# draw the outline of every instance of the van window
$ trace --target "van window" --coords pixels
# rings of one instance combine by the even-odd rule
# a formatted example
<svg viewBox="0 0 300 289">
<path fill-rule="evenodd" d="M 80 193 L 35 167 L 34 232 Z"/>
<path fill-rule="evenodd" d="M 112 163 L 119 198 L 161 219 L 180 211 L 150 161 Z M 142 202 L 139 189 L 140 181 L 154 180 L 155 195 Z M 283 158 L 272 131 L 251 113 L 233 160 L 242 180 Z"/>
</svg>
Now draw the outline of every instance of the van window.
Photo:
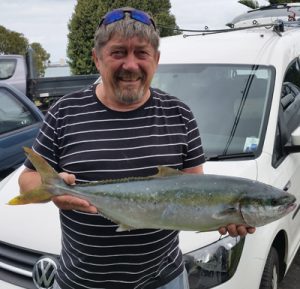
<svg viewBox="0 0 300 289">
<path fill-rule="evenodd" d="M 296 60 L 292 62 L 292 63 L 288 69 L 285 76 L 284 81 L 284 83 L 290 82 L 291 83 L 300 89 L 300 58 L 297 58 Z M 284 90 L 284 87 L 283 88 Z"/>
<path fill-rule="evenodd" d="M 170 94 L 176 96 L 184 101 L 192 110 L 197 120 L 201 135 L 204 149 L 207 158 L 218 155 L 246 154 L 249 153 L 253 154 L 257 153 L 263 138 L 263 128 L 267 113 L 267 104 L 273 89 L 271 89 L 274 78 L 274 70 L 270 67 L 254 65 L 234 65 L 228 64 L 224 65 L 206 64 L 160 64 L 157 72 L 153 79 L 152 86 L 157 87 Z"/>
<path fill-rule="evenodd" d="M 15 71 L 16 67 L 16 63 L 17 63 L 16 59 L 0 59 L 0 80 L 4 80 L 9 78 L 12 77 Z"/>
<path fill-rule="evenodd" d="M 294 60 L 287 70 L 284 79 L 282 87 L 281 95 L 278 118 L 276 134 L 274 150 L 272 163 L 275 168 L 283 161 L 287 154 L 284 149 L 284 146 L 289 142 L 291 137 L 291 133 L 300 125 L 300 63 L 299 58 Z"/>
</svg>

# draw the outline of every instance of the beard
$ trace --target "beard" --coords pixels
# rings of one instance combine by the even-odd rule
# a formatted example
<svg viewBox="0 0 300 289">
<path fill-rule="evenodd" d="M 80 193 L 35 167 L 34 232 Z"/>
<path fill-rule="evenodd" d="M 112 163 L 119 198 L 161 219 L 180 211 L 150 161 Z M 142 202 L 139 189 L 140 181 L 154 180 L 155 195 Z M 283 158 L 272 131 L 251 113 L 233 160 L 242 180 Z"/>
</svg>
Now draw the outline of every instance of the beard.
<svg viewBox="0 0 300 289">
<path fill-rule="evenodd" d="M 145 87 L 144 83 L 145 77 L 144 73 L 140 72 L 133 72 L 124 70 L 120 70 L 117 74 L 115 78 L 115 84 L 114 89 L 115 95 L 118 101 L 121 103 L 128 104 L 126 105 L 132 104 L 143 98 L 144 95 L 146 91 L 145 92 Z M 141 85 L 138 86 L 129 84 L 124 86 L 123 85 L 119 85 L 120 80 L 137 80 L 135 79 L 139 79 Z"/>
<path fill-rule="evenodd" d="M 126 88 L 120 89 L 118 86 L 115 90 L 115 94 L 117 98 L 118 101 L 125 104 L 131 104 L 135 103 L 139 100 L 144 96 L 144 87 L 136 88 Z"/>
</svg>

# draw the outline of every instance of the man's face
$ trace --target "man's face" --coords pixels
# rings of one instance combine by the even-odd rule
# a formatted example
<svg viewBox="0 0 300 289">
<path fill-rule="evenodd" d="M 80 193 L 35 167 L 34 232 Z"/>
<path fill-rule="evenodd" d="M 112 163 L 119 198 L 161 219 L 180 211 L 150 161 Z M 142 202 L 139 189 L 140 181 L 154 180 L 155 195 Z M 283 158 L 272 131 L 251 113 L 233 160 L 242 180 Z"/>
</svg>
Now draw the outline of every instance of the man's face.
<svg viewBox="0 0 300 289">
<path fill-rule="evenodd" d="M 116 101 L 121 104 L 131 104 L 141 102 L 145 96 L 146 97 L 151 81 L 156 70 L 159 59 L 159 52 L 154 49 L 151 44 L 144 40 L 137 37 L 126 39 L 116 36 L 114 36 L 102 49 L 100 52 L 93 52 L 94 60 L 97 68 L 102 78 L 103 86 L 106 96 L 111 98 L 111 100 Z"/>
</svg>

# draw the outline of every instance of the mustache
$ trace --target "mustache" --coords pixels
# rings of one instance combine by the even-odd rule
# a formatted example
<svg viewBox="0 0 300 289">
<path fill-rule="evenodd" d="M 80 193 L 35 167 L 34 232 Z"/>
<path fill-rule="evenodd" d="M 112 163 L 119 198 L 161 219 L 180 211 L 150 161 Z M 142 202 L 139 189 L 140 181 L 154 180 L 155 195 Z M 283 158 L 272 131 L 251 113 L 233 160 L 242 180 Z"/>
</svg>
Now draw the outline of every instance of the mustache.
<svg viewBox="0 0 300 289">
<path fill-rule="evenodd" d="M 116 78 L 121 78 L 130 79 L 135 80 L 133 79 L 142 78 L 143 80 L 144 76 L 144 73 L 141 71 L 131 71 L 122 69 L 116 73 Z"/>
</svg>

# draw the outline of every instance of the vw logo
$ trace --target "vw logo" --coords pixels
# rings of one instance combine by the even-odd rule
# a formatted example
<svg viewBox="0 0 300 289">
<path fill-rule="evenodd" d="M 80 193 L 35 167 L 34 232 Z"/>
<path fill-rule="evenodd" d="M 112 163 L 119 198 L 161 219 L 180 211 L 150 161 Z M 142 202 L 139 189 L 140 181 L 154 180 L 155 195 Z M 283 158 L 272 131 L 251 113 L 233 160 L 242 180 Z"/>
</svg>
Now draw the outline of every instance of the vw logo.
<svg viewBox="0 0 300 289">
<path fill-rule="evenodd" d="M 32 275 L 33 281 L 35 285 L 38 289 L 51 289 L 53 286 L 54 281 L 57 268 L 57 261 L 58 260 L 53 257 L 47 256 L 43 256 L 36 262 L 33 268 L 33 273 Z"/>
</svg>

